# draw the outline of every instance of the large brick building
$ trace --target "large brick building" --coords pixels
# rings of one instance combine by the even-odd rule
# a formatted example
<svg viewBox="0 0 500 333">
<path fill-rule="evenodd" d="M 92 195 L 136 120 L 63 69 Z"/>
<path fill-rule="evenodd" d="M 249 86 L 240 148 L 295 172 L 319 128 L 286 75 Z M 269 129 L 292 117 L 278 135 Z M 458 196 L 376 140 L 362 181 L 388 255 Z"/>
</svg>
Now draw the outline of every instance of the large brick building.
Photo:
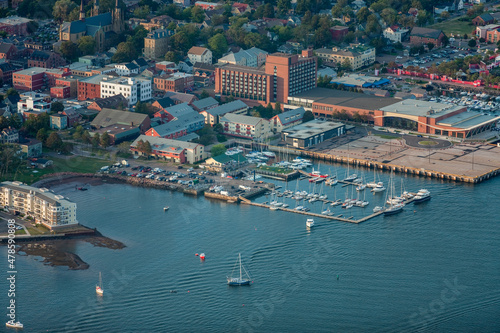
<svg viewBox="0 0 500 333">
<path fill-rule="evenodd" d="M 101 92 L 100 83 L 106 75 L 100 74 L 78 80 L 78 99 L 79 101 L 90 99 L 101 98 Z"/>
<path fill-rule="evenodd" d="M 418 27 L 414 27 L 410 34 L 410 44 L 415 45 L 422 45 L 432 43 L 437 47 L 442 46 L 442 42 L 444 37 L 445 37 L 444 33 L 440 30 Z"/>
<path fill-rule="evenodd" d="M 312 55 L 312 50 L 304 50 L 300 56 L 282 53 L 275 53 L 267 56 L 264 70 L 245 66 L 227 65 L 223 65 L 216 68 L 215 75 L 215 93 L 224 97 L 231 96 L 251 102 L 265 105 L 269 103 L 286 102 L 289 96 L 312 89 L 316 86 L 317 58 Z"/>
<path fill-rule="evenodd" d="M 28 35 L 28 24 L 31 20 L 26 18 L 15 16 L 11 16 L 4 18 L 0 18 L 0 31 L 4 31 L 11 35 L 24 36 Z"/>
<path fill-rule="evenodd" d="M 34 50 L 28 60 L 28 67 L 52 68 L 60 67 L 66 65 L 66 61 L 58 54 L 53 52 L 47 51 L 42 51 Z"/>
<path fill-rule="evenodd" d="M 162 29 L 158 29 L 151 32 L 144 38 L 144 48 L 143 53 L 146 58 L 151 59 L 163 58 L 168 50 L 169 31 Z"/>
<path fill-rule="evenodd" d="M 189 90 L 193 88 L 194 84 L 194 75 L 179 72 L 168 75 L 164 75 L 160 76 L 154 78 L 154 85 L 157 90 L 179 92 L 184 92 Z"/>
</svg>

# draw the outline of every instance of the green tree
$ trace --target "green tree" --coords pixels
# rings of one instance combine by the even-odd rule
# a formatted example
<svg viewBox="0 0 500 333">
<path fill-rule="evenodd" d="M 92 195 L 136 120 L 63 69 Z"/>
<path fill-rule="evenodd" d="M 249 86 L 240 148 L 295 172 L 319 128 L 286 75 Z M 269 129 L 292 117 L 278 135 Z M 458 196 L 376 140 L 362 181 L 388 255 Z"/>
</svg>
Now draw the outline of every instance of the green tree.
<svg viewBox="0 0 500 333">
<path fill-rule="evenodd" d="M 135 59 L 137 54 L 133 44 L 130 42 L 120 42 L 122 43 L 118 44 L 117 51 L 113 56 L 112 58 L 112 62 L 118 63 L 131 61 Z"/>
<path fill-rule="evenodd" d="M 100 143 L 100 137 L 99 133 L 95 133 L 91 140 L 91 143 L 94 148 L 98 147 Z"/>
<path fill-rule="evenodd" d="M 202 99 L 210 97 L 210 95 L 207 90 L 204 89 L 201 94 L 200 97 L 200 99 Z"/>
<path fill-rule="evenodd" d="M 427 43 L 428 50 L 431 51 L 434 47 L 435 46 L 432 42 L 428 42 L 430 43 Z"/>
<path fill-rule="evenodd" d="M 36 136 L 36 139 L 43 143 L 44 142 L 47 140 L 48 136 L 47 130 L 43 128 L 39 129 Z"/>
<path fill-rule="evenodd" d="M 100 140 L 100 145 L 104 148 L 105 148 L 109 147 L 111 143 L 111 139 L 108 133 L 106 132 L 105 132 L 101 135 Z"/>
<path fill-rule="evenodd" d="M 191 14 L 190 16 L 191 22 L 197 23 L 201 23 L 203 22 L 205 18 L 205 14 L 204 10 L 200 7 L 198 6 L 194 6 L 191 10 Z"/>
<path fill-rule="evenodd" d="M 208 48 L 212 51 L 214 59 L 215 58 L 220 58 L 228 49 L 228 44 L 226 39 L 224 35 L 222 34 L 216 34 L 216 35 L 209 39 L 208 42 Z"/>
<path fill-rule="evenodd" d="M 149 14 L 150 14 L 151 10 L 149 6 L 147 5 L 143 6 L 141 6 L 136 8 L 133 13 L 134 17 L 140 18 L 142 19 L 146 19 Z"/>
<path fill-rule="evenodd" d="M 361 7 L 356 14 L 356 17 L 359 23 L 363 23 L 367 22 L 367 19 L 370 14 L 370 12 L 367 7 Z"/>
<path fill-rule="evenodd" d="M 211 155 L 214 156 L 218 156 L 224 154 L 226 151 L 227 150 L 224 144 L 215 144 L 211 149 Z"/>
<path fill-rule="evenodd" d="M 55 150 L 60 149 L 63 145 L 62 139 L 60 137 L 56 132 L 52 132 L 48 137 L 45 142 L 46 146 L 51 149 Z"/>
<path fill-rule="evenodd" d="M 305 112 L 303 116 L 303 123 L 313 120 L 314 120 L 314 116 L 312 112 L 310 111 L 305 111 Z"/>
<path fill-rule="evenodd" d="M 345 70 L 350 70 L 352 69 L 350 60 L 347 58 L 346 58 L 342 61 L 341 68 Z"/>
<path fill-rule="evenodd" d="M 88 131 L 84 131 L 81 136 L 81 140 L 83 143 L 90 144 L 92 143 L 92 138 L 89 133 Z"/>
<path fill-rule="evenodd" d="M 59 112 L 64 110 L 64 106 L 62 102 L 56 101 L 51 104 L 51 111 L 54 112 Z"/>
<path fill-rule="evenodd" d="M 77 42 L 79 50 L 82 55 L 93 55 L 95 52 L 96 43 L 94 38 L 90 36 L 83 36 Z"/>
<path fill-rule="evenodd" d="M 72 60 L 78 57 L 79 53 L 79 50 L 77 45 L 71 41 L 67 40 L 69 41 L 66 41 L 62 42 L 60 49 L 61 54 L 67 59 Z"/>
<path fill-rule="evenodd" d="M 82 138 L 82 135 L 84 131 L 83 127 L 80 125 L 78 125 L 75 129 L 75 131 L 72 136 L 74 138 L 72 139 L 78 140 Z"/>
<path fill-rule="evenodd" d="M 475 39 L 471 39 L 470 41 L 469 39 L 468 46 L 472 48 L 473 48 L 474 46 L 475 48 L 477 43 Z"/>
<path fill-rule="evenodd" d="M 65 21 L 68 22 L 69 14 L 70 16 L 71 11 L 79 7 L 73 1 L 69 0 L 59 0 L 55 2 L 53 9 L 52 14 L 55 20 L 61 23 Z"/>
<path fill-rule="evenodd" d="M 14 88 L 9 88 L 6 93 L 9 96 L 19 96 L 19 95 L 18 91 Z"/>
<path fill-rule="evenodd" d="M 287 14 L 289 9 L 291 8 L 291 0 L 277 0 L 277 5 L 278 15 L 283 16 Z"/>
</svg>

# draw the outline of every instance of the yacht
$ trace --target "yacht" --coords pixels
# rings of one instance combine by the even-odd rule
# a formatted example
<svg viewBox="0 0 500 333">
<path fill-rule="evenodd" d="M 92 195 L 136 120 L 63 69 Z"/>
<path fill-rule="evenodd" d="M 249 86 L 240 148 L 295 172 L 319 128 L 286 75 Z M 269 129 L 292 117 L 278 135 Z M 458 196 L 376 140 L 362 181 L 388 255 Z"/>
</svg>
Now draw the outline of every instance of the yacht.
<svg viewBox="0 0 500 333">
<path fill-rule="evenodd" d="M 422 189 L 418 191 L 418 192 L 414 197 L 414 198 L 413 202 L 417 204 L 431 199 L 431 196 L 429 191 L 425 189 Z"/>
<path fill-rule="evenodd" d="M 382 185 L 377 185 L 376 187 L 372 188 L 372 190 L 370 191 L 375 192 L 381 192 L 386 190 L 386 188 Z"/>
<path fill-rule="evenodd" d="M 310 228 L 314 226 L 314 219 L 310 218 L 308 220 L 307 218 L 306 225 L 309 229 Z"/>
</svg>

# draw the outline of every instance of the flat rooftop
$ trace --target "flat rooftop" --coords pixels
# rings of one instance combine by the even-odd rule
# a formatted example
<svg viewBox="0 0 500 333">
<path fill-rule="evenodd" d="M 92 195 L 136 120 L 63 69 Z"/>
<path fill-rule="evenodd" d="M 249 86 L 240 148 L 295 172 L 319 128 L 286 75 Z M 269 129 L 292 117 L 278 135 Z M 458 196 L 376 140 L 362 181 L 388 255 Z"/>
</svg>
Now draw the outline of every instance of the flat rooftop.
<svg viewBox="0 0 500 333">
<path fill-rule="evenodd" d="M 323 88 L 315 88 L 308 91 L 297 94 L 289 97 L 289 100 L 305 100 L 311 103 L 313 102 L 332 105 L 356 108 L 370 110 L 378 110 L 401 101 L 401 100 L 393 98 L 388 98 L 366 95 L 368 94 L 359 93 Z"/>
<path fill-rule="evenodd" d="M 262 75 L 266 75 L 265 70 L 258 69 L 254 67 L 242 66 L 229 64 L 225 64 L 218 67 L 222 68 L 220 69 L 238 72 L 248 73 L 253 74 Z"/>
<path fill-rule="evenodd" d="M 431 118 L 437 118 L 450 113 L 467 108 L 464 106 L 459 106 L 441 103 L 427 101 L 415 100 L 404 100 L 387 106 L 380 109 L 381 111 L 395 113 L 399 113 L 412 116 L 421 116 Z"/>
<path fill-rule="evenodd" d="M 478 126 L 482 124 L 490 123 L 493 121 L 500 121 L 500 116 L 487 115 L 483 114 L 479 114 L 476 112 L 463 112 L 463 113 L 447 118 L 441 121 L 437 122 L 437 125 L 454 127 L 466 129 L 470 129 Z"/>
<path fill-rule="evenodd" d="M 282 131 L 288 133 L 287 137 L 301 139 L 306 139 L 312 136 L 318 135 L 328 131 L 334 129 L 344 126 L 344 124 L 335 122 L 325 121 L 321 121 L 316 119 L 299 125 L 294 126 Z"/>
</svg>

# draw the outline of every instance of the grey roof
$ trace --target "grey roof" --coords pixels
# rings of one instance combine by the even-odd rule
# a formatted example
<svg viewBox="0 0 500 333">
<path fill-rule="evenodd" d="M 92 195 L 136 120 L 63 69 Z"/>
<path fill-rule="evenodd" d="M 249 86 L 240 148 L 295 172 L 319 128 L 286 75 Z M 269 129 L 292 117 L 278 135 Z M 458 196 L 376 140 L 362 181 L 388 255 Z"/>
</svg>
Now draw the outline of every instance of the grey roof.
<svg viewBox="0 0 500 333">
<path fill-rule="evenodd" d="M 131 145 L 131 147 L 136 147 L 139 141 L 141 140 L 145 142 L 147 141 L 150 143 L 153 150 L 162 151 L 175 152 L 179 153 L 186 149 L 194 149 L 201 144 L 196 143 L 192 143 L 181 140 L 165 139 L 166 138 L 148 136 L 144 135 L 140 135 Z"/>
<path fill-rule="evenodd" d="M 170 91 L 165 93 L 164 97 L 167 97 L 171 99 L 171 100 L 185 102 L 190 103 L 195 97 L 195 96 L 191 94 L 176 92 L 172 92 Z"/>
<path fill-rule="evenodd" d="M 182 103 L 169 107 L 165 108 L 165 111 L 172 115 L 172 116 L 177 117 L 190 113 L 197 113 L 192 107 L 187 104 L 189 103 Z"/>
<path fill-rule="evenodd" d="M 176 133 L 185 129 L 187 130 L 190 125 L 198 123 L 204 123 L 205 119 L 203 116 L 196 112 L 191 112 L 193 113 L 185 114 L 180 116 L 175 120 L 173 120 L 165 124 L 158 126 L 154 127 L 154 129 L 159 135 L 163 137 L 172 134 Z"/>
<path fill-rule="evenodd" d="M 205 110 L 208 113 L 214 116 L 218 115 L 222 115 L 236 111 L 243 109 L 248 109 L 248 107 L 245 103 L 240 100 L 234 100 L 234 101 L 224 104 L 221 105 L 211 109 Z"/>
<path fill-rule="evenodd" d="M 33 187 L 19 182 L 5 181 L 0 184 L 0 188 L 5 187 L 14 190 L 26 193 L 28 194 L 31 193 L 55 206 L 60 206 L 60 202 L 74 203 L 61 195 L 57 195 L 47 189 L 43 188 L 42 189 Z"/>
<path fill-rule="evenodd" d="M 83 21 L 79 20 L 71 22 L 64 22 L 61 28 L 63 32 L 67 32 L 72 34 L 76 33 L 80 33 L 85 31 L 88 35 L 92 35 L 101 27 L 108 26 L 112 24 L 112 16 L 110 12 L 105 13 L 94 16 L 87 18 Z"/>
<path fill-rule="evenodd" d="M 447 104 L 427 101 L 417 100 L 404 100 L 402 101 L 398 100 L 398 102 L 387 106 L 380 109 L 381 111 L 394 113 L 398 113 L 410 116 L 422 116 L 432 118 L 436 118 L 441 117 L 444 115 L 452 113 L 465 108 L 464 106 L 454 105 Z"/>
<path fill-rule="evenodd" d="M 0 43 L 0 53 L 5 53 L 9 51 L 14 45 L 10 43 Z"/>
<path fill-rule="evenodd" d="M 411 32 L 411 36 L 425 37 L 426 38 L 438 39 L 442 32 L 441 30 L 419 27 L 414 27 Z"/>
<path fill-rule="evenodd" d="M 196 101 L 193 102 L 192 105 L 199 110 L 203 110 L 219 105 L 218 101 L 216 100 L 212 97 L 209 97 Z"/>
<path fill-rule="evenodd" d="M 317 103 L 329 104 L 341 107 L 348 107 L 371 110 L 379 110 L 384 107 L 401 101 L 393 98 L 378 97 L 364 94 L 338 90 L 334 90 L 325 88 L 315 88 L 308 91 L 300 93 L 290 97 L 292 99 L 304 99 L 313 101 Z"/>
<path fill-rule="evenodd" d="M 454 127 L 464 129 L 471 129 L 479 126 L 485 124 L 500 120 L 500 116 L 496 116 L 484 114 L 480 114 L 467 112 L 462 112 L 462 113 L 455 115 L 437 122 L 437 125 Z"/>
<path fill-rule="evenodd" d="M 279 119 L 282 125 L 283 125 L 300 120 L 302 120 L 305 111 L 306 110 L 302 107 L 295 109 L 284 112 L 277 115 L 275 116 L 279 118 Z"/>
<path fill-rule="evenodd" d="M 481 14 L 480 17 L 482 19 L 486 22 L 488 21 L 492 21 L 494 20 L 493 16 L 488 13 L 483 13 L 485 14 Z"/>
<path fill-rule="evenodd" d="M 229 113 L 222 117 L 221 121 L 225 121 L 235 123 L 243 124 L 248 125 L 255 126 L 261 122 L 259 121 L 266 121 L 265 119 L 256 117 L 241 115 Z"/>
<path fill-rule="evenodd" d="M 123 125 L 140 126 L 148 116 L 144 114 L 118 110 L 104 108 L 98 114 L 91 124 L 94 127 L 98 128 L 105 127 L 117 124 Z"/>
<path fill-rule="evenodd" d="M 317 119 L 298 125 L 294 126 L 282 131 L 288 133 L 286 137 L 301 139 L 306 139 L 312 136 L 318 135 L 327 131 L 340 127 L 345 126 L 344 124 L 335 122 L 327 121 L 321 121 Z"/>
<path fill-rule="evenodd" d="M 128 63 L 124 64 L 124 65 L 127 69 L 132 70 L 139 68 L 140 67 L 133 63 Z"/>
</svg>

